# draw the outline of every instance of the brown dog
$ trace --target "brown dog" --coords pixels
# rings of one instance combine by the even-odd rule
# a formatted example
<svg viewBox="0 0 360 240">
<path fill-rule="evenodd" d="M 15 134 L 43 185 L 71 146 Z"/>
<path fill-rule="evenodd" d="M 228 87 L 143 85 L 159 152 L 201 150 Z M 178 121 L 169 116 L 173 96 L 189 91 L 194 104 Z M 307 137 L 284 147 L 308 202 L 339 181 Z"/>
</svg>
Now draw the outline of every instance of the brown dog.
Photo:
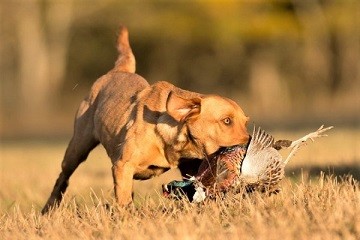
<svg viewBox="0 0 360 240">
<path fill-rule="evenodd" d="M 159 82 L 151 85 L 143 78 L 135 73 L 135 60 L 128 41 L 128 33 L 126 28 L 121 28 L 118 40 L 118 50 L 120 54 L 114 68 L 95 82 L 91 89 L 89 96 L 82 102 L 76 115 L 74 133 L 66 151 L 62 165 L 62 171 L 56 182 L 50 197 L 42 211 L 43 214 L 59 203 L 68 185 L 68 180 L 79 164 L 86 159 L 90 151 L 100 143 L 104 146 L 112 162 L 115 194 L 117 201 L 120 205 L 126 205 L 132 202 L 132 179 L 147 179 L 160 174 L 169 169 L 177 167 L 181 158 L 193 159 L 203 159 L 217 151 L 220 147 L 224 147 L 248 143 L 249 137 L 245 126 L 248 119 L 242 110 L 234 101 L 215 95 L 204 95 L 180 89 L 167 82 Z"/>
</svg>

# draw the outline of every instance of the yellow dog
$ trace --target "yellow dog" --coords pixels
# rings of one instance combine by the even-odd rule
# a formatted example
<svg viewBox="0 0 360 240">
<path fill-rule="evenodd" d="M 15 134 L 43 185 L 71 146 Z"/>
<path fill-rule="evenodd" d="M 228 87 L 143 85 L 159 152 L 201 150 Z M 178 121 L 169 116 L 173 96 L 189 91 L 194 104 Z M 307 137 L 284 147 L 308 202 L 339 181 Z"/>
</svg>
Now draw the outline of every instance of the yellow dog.
<svg viewBox="0 0 360 240">
<path fill-rule="evenodd" d="M 169 169 L 177 167 L 181 158 L 193 159 L 203 159 L 217 151 L 219 148 L 248 143 L 249 135 L 246 129 L 247 118 L 239 105 L 229 99 L 215 95 L 205 95 L 180 89 L 167 82 L 159 82 L 151 85 L 143 78 L 135 73 L 135 59 L 129 44 L 127 28 L 121 27 L 118 39 L 118 46 L 119 56 L 114 68 L 95 82 L 92 87 L 88 96 L 81 103 L 76 116 L 73 136 L 67 148 L 62 164 L 62 171 L 47 202 L 42 211 L 44 213 L 59 204 L 68 185 L 68 180 L 79 164 L 86 159 L 90 151 L 100 143 L 104 146 L 113 164 L 112 170 L 114 181 L 115 196 L 119 205 L 126 205 L 132 202 L 132 179 L 147 179 L 160 174 Z"/>
</svg>

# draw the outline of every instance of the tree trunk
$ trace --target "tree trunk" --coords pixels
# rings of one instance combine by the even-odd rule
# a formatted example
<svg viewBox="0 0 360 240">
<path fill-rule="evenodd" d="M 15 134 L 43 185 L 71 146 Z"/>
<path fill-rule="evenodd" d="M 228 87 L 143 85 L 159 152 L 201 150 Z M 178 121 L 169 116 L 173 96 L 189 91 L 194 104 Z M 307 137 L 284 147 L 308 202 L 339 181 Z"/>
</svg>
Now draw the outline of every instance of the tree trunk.
<svg viewBox="0 0 360 240">
<path fill-rule="evenodd" d="M 27 113 L 24 115 L 28 115 L 32 113 L 36 114 L 48 109 L 50 92 L 48 91 L 49 87 L 48 76 L 49 78 L 49 69 L 48 48 L 46 42 L 46 37 L 41 19 L 40 1 L 25 1 L 17 7 L 19 7 L 17 26 L 19 49 L 19 63 L 20 67 L 19 72 L 21 104 L 22 113 Z"/>
<path fill-rule="evenodd" d="M 24 1 L 19 7 L 17 27 L 19 46 L 20 72 L 19 73 L 21 104 L 22 111 L 25 115 L 44 114 L 49 112 L 55 99 L 54 95 L 58 94 L 66 71 L 66 64 L 67 48 L 69 40 L 69 30 L 71 25 L 72 7 L 72 2 L 68 1 L 64 2 L 60 1 L 49 2 L 48 8 L 42 8 L 42 1 L 35 0 L 31 1 Z"/>
</svg>

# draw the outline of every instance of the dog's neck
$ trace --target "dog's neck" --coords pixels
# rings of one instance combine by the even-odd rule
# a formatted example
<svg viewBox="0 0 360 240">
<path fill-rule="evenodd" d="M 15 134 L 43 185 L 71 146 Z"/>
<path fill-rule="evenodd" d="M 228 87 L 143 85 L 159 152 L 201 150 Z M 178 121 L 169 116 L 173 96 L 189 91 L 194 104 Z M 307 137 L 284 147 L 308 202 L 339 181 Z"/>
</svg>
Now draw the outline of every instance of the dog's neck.
<svg viewBox="0 0 360 240">
<path fill-rule="evenodd" d="M 202 159 L 206 158 L 205 147 L 201 143 L 194 139 L 189 131 L 185 125 L 183 125 L 177 129 L 176 138 L 172 139 L 171 144 L 165 144 L 164 148 L 166 157 L 170 165 L 176 165 L 179 163 L 179 159 L 183 158 L 190 159 Z M 166 141 L 169 143 L 171 141 Z"/>
</svg>

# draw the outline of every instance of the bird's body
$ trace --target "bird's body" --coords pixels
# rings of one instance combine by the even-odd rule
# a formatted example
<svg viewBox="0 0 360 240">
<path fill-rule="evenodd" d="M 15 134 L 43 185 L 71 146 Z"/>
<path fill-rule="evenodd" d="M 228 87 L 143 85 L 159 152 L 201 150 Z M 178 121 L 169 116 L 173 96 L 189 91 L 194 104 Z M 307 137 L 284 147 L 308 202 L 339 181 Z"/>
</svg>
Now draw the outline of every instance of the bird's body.
<svg viewBox="0 0 360 240">
<path fill-rule="evenodd" d="M 305 144 L 308 139 L 314 140 L 316 138 L 326 136 L 323 133 L 333 127 L 324 128 L 321 126 L 318 130 L 307 135 L 295 141 L 285 140 L 280 140 L 275 142 L 273 136 L 258 128 L 254 128 L 253 134 L 248 145 L 238 145 L 230 148 L 222 149 L 208 159 L 204 160 L 200 166 L 198 172 L 193 179 L 193 190 L 201 186 L 206 190 L 207 195 L 213 195 L 220 192 L 226 192 L 234 187 L 244 187 L 246 191 L 256 191 L 272 193 L 278 191 L 278 185 L 285 175 L 285 166 L 298 150 L 301 146 Z M 291 148 L 289 156 L 284 160 L 278 151 L 284 148 Z M 173 186 L 170 182 L 167 186 Z"/>
<path fill-rule="evenodd" d="M 208 193 L 215 193 L 221 191 L 226 191 L 236 183 L 239 177 L 241 163 L 244 158 L 246 153 L 247 145 L 240 145 L 229 148 L 222 149 L 217 153 L 208 159 L 203 161 L 199 168 L 198 172 L 195 176 L 196 180 L 202 183 L 203 186 L 208 189 Z"/>
<path fill-rule="evenodd" d="M 254 127 L 253 135 L 247 150 L 247 153 L 241 164 L 240 171 L 239 182 L 246 187 L 247 190 L 257 189 L 263 192 L 266 191 L 273 191 L 281 180 L 285 177 L 285 165 L 283 161 L 282 157 L 278 151 L 274 147 L 274 138 L 258 127 L 257 132 Z"/>
</svg>

